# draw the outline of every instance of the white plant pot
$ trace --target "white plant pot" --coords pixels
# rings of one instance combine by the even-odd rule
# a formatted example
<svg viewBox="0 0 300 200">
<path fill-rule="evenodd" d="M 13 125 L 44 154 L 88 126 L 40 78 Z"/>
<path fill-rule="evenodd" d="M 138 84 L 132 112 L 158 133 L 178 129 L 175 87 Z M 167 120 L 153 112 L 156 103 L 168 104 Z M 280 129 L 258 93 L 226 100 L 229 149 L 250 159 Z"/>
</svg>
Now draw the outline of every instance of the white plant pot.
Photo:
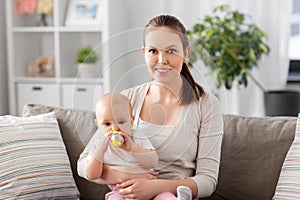
<svg viewBox="0 0 300 200">
<path fill-rule="evenodd" d="M 98 73 L 97 72 L 97 65 L 94 63 L 82 63 L 77 65 L 78 69 L 78 77 L 81 78 L 97 78 Z"/>
</svg>

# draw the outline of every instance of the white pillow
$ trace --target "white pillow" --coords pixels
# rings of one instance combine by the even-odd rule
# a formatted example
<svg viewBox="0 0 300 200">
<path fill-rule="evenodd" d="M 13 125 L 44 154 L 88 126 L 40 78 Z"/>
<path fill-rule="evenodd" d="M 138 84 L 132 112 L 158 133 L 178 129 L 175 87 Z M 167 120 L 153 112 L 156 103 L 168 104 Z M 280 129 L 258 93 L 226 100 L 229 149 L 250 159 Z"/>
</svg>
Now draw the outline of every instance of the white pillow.
<svg viewBox="0 0 300 200">
<path fill-rule="evenodd" d="M 58 124 L 53 112 L 41 115 L 29 117 L 4 116 L 0 116 L 0 199 L 20 199 L 24 200 L 31 199 L 61 199 L 66 198 L 75 199 L 79 199 L 79 193 L 72 175 L 70 165 L 65 146 L 61 137 Z"/>
<path fill-rule="evenodd" d="M 293 142 L 287 154 L 281 170 L 280 176 L 277 185 L 273 199 L 276 200 L 299 200 L 300 198 L 300 114 L 299 112 L 298 116 L 296 128 L 295 137 Z"/>
</svg>

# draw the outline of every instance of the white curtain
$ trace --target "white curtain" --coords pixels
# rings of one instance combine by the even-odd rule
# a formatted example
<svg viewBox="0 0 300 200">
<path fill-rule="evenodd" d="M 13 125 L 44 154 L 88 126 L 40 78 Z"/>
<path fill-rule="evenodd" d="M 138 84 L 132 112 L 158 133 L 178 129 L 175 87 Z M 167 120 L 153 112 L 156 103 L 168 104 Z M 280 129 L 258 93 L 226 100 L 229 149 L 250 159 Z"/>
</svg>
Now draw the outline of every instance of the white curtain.
<svg viewBox="0 0 300 200">
<path fill-rule="evenodd" d="M 292 0 L 283 1 L 281 0 L 266 1 L 260 0 L 245 0 L 241 1 L 237 0 L 191 0 L 187 1 L 183 0 L 164 0 L 164 11 L 167 13 L 176 15 L 189 28 L 196 22 L 205 15 L 210 14 L 213 8 L 218 5 L 225 4 L 230 5 L 232 9 L 236 9 L 250 15 L 254 23 L 258 25 L 268 36 L 267 42 L 270 47 L 271 51 L 268 56 L 263 56 L 257 69 L 252 73 L 267 90 L 285 89 L 287 77 L 289 60 L 288 59 L 288 42 L 290 31 L 289 19 L 292 5 Z M 265 114 L 264 110 L 263 95 L 262 91 L 250 80 L 247 88 L 238 88 L 238 85 L 229 91 L 222 89 L 218 91 L 223 107 L 224 113 L 231 114 L 235 114 L 247 116 L 262 116 Z"/>
</svg>

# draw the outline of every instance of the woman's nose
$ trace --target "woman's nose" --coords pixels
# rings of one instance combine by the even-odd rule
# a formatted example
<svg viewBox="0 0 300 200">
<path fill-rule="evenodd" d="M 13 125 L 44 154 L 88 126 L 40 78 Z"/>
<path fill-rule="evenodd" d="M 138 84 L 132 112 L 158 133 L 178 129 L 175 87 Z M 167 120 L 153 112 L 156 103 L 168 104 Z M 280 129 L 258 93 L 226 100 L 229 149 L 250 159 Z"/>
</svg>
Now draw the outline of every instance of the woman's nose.
<svg viewBox="0 0 300 200">
<path fill-rule="evenodd" d="M 164 64 L 164 65 L 168 63 L 168 59 L 166 54 L 162 52 L 160 52 L 158 56 L 158 63 L 160 64 Z"/>
</svg>

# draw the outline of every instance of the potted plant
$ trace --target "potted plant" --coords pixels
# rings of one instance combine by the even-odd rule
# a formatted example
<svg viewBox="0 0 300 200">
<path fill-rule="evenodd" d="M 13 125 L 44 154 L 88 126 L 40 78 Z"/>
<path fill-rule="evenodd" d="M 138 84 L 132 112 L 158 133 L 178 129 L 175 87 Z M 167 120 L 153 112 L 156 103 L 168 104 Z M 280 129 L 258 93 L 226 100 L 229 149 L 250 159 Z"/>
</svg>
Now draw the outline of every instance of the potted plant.
<svg viewBox="0 0 300 200">
<path fill-rule="evenodd" d="M 96 63 L 98 59 L 98 56 L 94 49 L 90 46 L 85 46 L 81 48 L 80 48 L 77 53 L 77 57 L 76 60 L 78 68 L 78 74 L 80 78 L 92 78 L 96 77 L 97 73 L 97 68 Z"/>
<path fill-rule="evenodd" d="M 217 78 L 216 83 L 217 88 L 219 88 L 224 84 L 227 89 L 231 89 L 233 82 L 237 79 L 239 84 L 246 87 L 248 83 L 248 77 L 254 79 L 250 72 L 253 68 L 257 66 L 257 63 L 263 54 L 269 54 L 269 46 L 262 40 L 267 36 L 264 32 L 254 24 L 248 23 L 245 15 L 237 11 L 233 11 L 226 5 L 216 7 L 213 12 L 217 15 L 209 16 L 205 16 L 203 23 L 196 23 L 188 33 L 191 44 L 191 52 L 189 60 L 192 63 L 196 62 L 199 58 L 203 60 L 204 64 L 210 68 L 211 74 L 215 74 Z M 255 80 L 255 83 L 263 90 L 265 89 Z"/>
<path fill-rule="evenodd" d="M 201 59 L 205 65 L 210 69 L 210 74 L 216 76 L 216 87 L 220 88 L 223 84 L 227 90 L 231 89 L 235 80 L 240 85 L 247 87 L 249 78 L 264 92 L 266 113 L 268 115 L 278 115 L 272 105 L 273 104 L 266 101 L 276 102 L 273 98 L 275 93 L 280 95 L 282 99 L 286 99 L 286 95 L 294 97 L 290 100 L 294 102 L 295 97 L 294 92 L 286 91 L 266 91 L 263 86 L 259 83 L 251 73 L 251 72 L 257 65 L 263 54 L 268 55 L 270 51 L 269 47 L 263 40 L 268 36 L 261 29 L 254 24 L 250 22 L 250 17 L 237 11 L 232 11 L 227 4 L 215 7 L 212 16 L 205 16 L 203 22 L 194 24 L 190 30 L 188 30 L 188 36 L 191 43 L 191 53 L 188 61 L 192 64 Z M 290 115 L 281 111 L 280 111 L 279 115 Z M 291 108 L 283 108 L 283 109 L 287 110 Z M 274 107 L 278 107 L 277 103 Z M 282 103 L 279 107 L 283 107 Z M 269 97 L 271 93 L 272 98 Z"/>
</svg>

